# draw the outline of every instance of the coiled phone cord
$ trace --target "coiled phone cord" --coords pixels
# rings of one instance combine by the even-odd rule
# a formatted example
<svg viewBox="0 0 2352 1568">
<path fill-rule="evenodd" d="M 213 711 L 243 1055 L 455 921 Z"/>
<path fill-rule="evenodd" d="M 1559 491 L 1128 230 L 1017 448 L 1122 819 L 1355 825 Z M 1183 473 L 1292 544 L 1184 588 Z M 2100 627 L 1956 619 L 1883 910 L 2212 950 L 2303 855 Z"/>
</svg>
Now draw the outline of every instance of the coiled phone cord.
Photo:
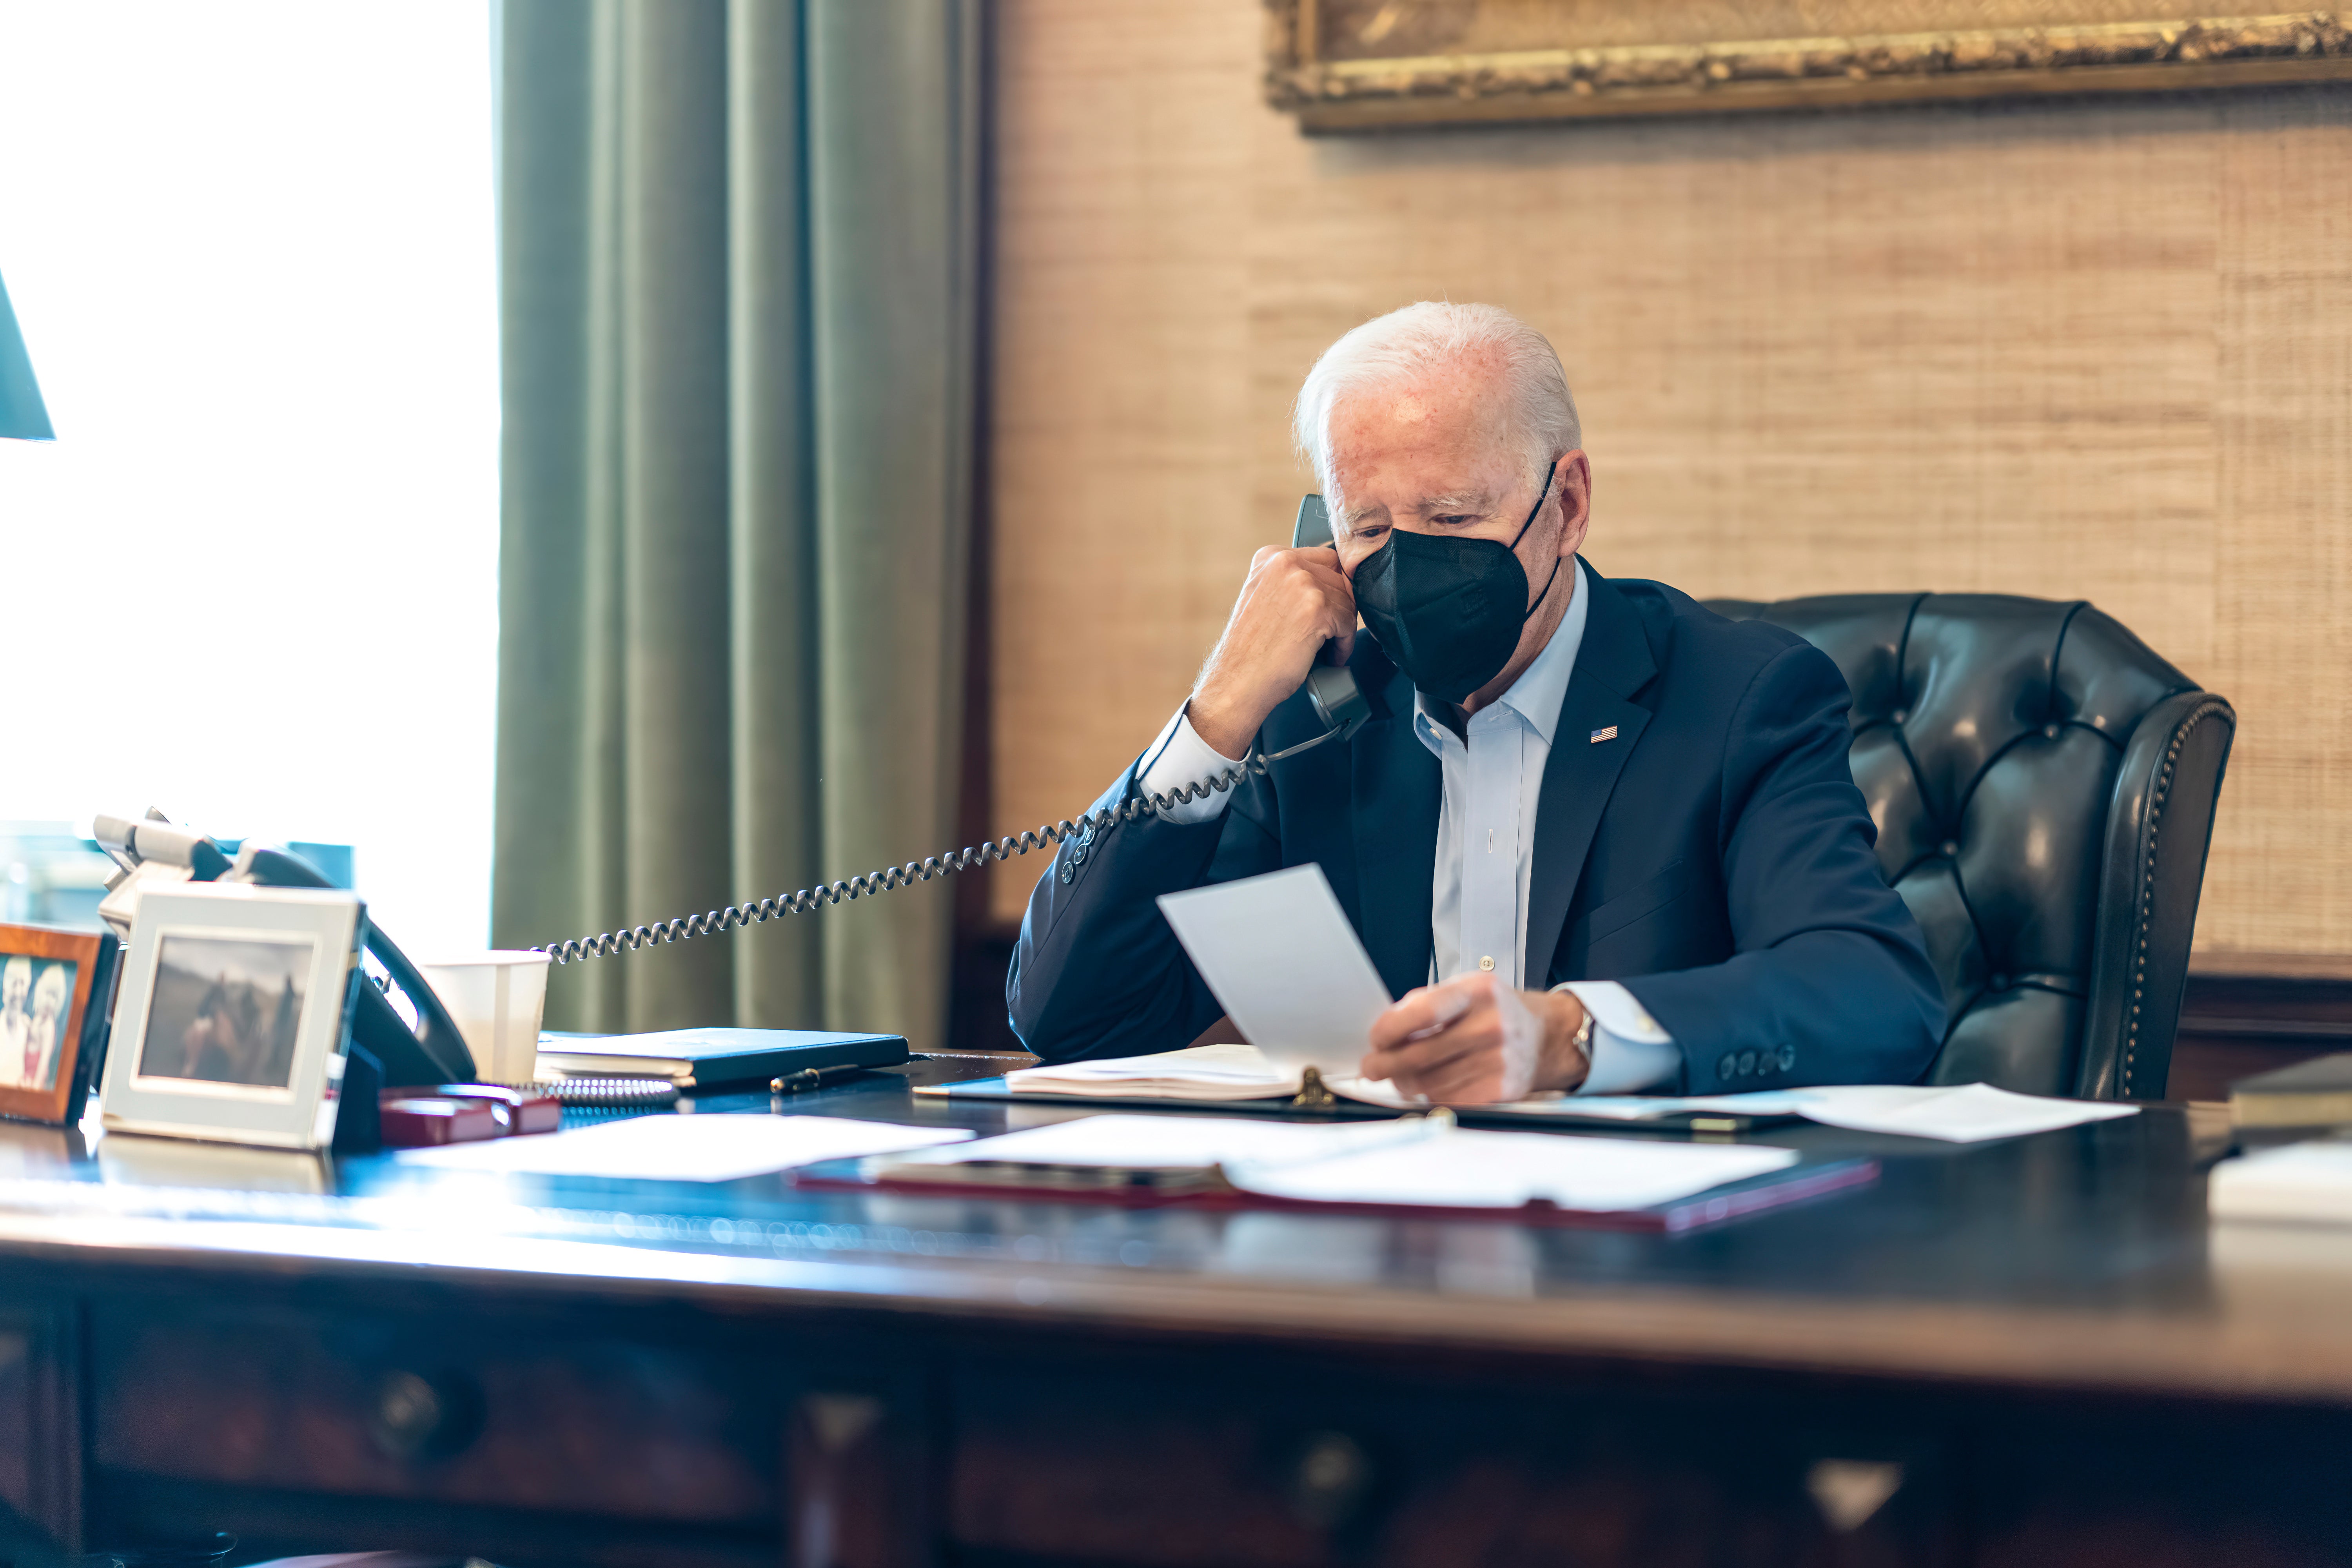
<svg viewBox="0 0 2352 1568">
<path fill-rule="evenodd" d="M 558 965 L 726 931 L 787 914 L 808 914 L 826 906 L 896 889 L 993 861 L 1005 861 L 1047 845 L 1056 847 L 1074 837 L 1230 790 L 1251 773 L 1268 774 L 1273 764 L 1350 731 L 1334 728 L 1304 742 L 1264 757 L 1253 750 L 1241 763 L 1208 777 L 1163 793 L 1141 793 L 1118 805 L 976 846 L 784 895 L 776 895 L 712 911 L 550 944 L 530 951 L 546 952 Z"/>
</svg>

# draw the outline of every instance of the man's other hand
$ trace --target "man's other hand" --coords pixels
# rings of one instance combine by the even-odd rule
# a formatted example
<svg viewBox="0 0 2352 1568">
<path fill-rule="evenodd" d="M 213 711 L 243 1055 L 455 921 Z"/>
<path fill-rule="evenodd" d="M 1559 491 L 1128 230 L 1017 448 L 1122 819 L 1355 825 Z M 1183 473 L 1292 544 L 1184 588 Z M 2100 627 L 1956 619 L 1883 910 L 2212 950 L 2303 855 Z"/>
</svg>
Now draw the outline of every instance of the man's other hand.
<svg viewBox="0 0 2352 1568">
<path fill-rule="evenodd" d="M 1584 1019 L 1584 1007 L 1570 992 L 1517 991 L 1479 972 L 1409 993 L 1377 1017 L 1370 1030 L 1370 1048 L 1359 1069 L 1366 1079 L 1388 1079 L 1402 1092 L 1447 1103 L 1473 1104 L 1516 1100 L 1537 1089 L 1570 1089 L 1582 1082 L 1590 1070 L 1590 1058 L 1574 1044 Z"/>
<path fill-rule="evenodd" d="M 1271 710 L 1300 687 L 1327 642 L 1335 642 L 1334 662 L 1343 662 L 1352 647 L 1358 620 L 1350 585 L 1332 548 L 1286 549 L 1258 549 L 1224 631 L 1200 674 L 1186 712 L 1199 738 L 1226 758 L 1241 758 Z"/>
</svg>

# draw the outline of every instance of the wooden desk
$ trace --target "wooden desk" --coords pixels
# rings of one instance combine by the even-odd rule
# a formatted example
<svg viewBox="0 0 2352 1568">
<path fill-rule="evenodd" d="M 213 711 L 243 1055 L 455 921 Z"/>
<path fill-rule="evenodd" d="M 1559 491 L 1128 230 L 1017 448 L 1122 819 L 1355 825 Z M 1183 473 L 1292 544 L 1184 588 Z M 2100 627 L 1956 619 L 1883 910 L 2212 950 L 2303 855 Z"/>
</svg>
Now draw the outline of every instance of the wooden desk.
<svg viewBox="0 0 2352 1568">
<path fill-rule="evenodd" d="M 342 1163 L 108 1143 L 92 1158 L 48 1130 L 0 1131 L 0 1497 L 21 1519 L 16 1560 L 226 1528 L 257 1552 L 392 1545 L 476 1552 L 502 1563 L 911 1564 L 2292 1563 L 2352 1561 L 2341 1477 L 2352 1452 L 2352 1235 L 2209 1231 L 2189 1118 L 2158 1107 L 2126 1121 L 1968 1150 L 1803 1128 L 1786 1142 L 1880 1156 L 1879 1186 L 1681 1238 L 1465 1223 L 1139 1212 L 1044 1204 L 797 1194 L 773 1176 L 709 1187 L 420 1175 L 383 1158 Z M 1006 1110 L 910 1101 L 898 1074 L 800 1100 L 793 1109 L 1002 1128 Z M 1888 1500 L 1849 1531 L 1835 1524 L 1890 1484 Z M 909 1076 L 976 1076 L 936 1061 Z M 765 1109 L 764 1095 L 701 1108 Z"/>
</svg>

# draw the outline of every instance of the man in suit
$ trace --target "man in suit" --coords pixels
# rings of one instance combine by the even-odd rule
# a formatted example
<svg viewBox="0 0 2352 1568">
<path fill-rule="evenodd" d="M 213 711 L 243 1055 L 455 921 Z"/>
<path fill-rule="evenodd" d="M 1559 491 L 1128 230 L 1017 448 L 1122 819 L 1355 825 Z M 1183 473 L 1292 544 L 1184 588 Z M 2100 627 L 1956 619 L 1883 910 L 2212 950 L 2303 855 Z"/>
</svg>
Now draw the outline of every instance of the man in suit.
<svg viewBox="0 0 2352 1568">
<path fill-rule="evenodd" d="M 1579 558 L 1591 517 L 1592 474 L 1559 357 L 1540 333 L 1495 307 L 1419 303 L 1359 326 L 1326 351 L 1301 388 L 1296 429 L 1330 508 L 1337 550 L 1260 550 L 1188 701 L 1097 808 L 1224 773 L 1251 750 L 1271 756 L 1323 732 L 1300 687 L 1318 658 L 1347 662 L 1376 715 L 1349 742 L 1319 744 L 1239 784 L 1066 844 L 1031 899 L 1007 989 L 1013 1027 L 1047 1059 L 1139 1055 L 1185 1046 L 1221 1013 L 1155 905 L 1157 895 L 1310 862 L 1319 863 L 1396 1001 L 1371 1028 L 1362 1073 L 1461 1104 L 1521 1098 L 1532 1091 L 1720 1093 L 1824 1083 L 1915 1081 L 1927 1068 L 1945 1026 L 1940 992 L 1915 922 L 1877 867 L 1874 827 L 1848 769 L 1850 695 L 1834 663 L 1798 637 L 1759 622 L 1730 623 L 1664 584 L 1601 578 Z"/>
</svg>

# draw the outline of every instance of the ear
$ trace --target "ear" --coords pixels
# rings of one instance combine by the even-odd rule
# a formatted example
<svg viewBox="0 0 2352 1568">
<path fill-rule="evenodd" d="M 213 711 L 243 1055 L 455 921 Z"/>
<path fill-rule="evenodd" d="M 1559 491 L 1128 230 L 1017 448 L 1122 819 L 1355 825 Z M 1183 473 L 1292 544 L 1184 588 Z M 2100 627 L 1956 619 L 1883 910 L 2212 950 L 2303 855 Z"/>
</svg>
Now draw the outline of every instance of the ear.
<svg viewBox="0 0 2352 1568">
<path fill-rule="evenodd" d="M 1591 522 L 1591 475 L 1587 453 L 1578 448 L 1559 458 L 1554 465 L 1553 480 L 1563 519 L 1559 552 L 1562 560 L 1570 559 L 1580 551 Z"/>
</svg>

